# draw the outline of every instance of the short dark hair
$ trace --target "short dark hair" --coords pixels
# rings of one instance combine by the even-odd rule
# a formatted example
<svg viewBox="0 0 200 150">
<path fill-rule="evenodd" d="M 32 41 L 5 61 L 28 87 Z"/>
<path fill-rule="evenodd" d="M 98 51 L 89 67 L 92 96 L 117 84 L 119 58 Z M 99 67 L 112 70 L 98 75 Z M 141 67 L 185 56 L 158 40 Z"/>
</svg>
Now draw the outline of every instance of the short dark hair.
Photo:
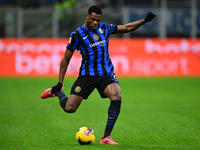
<svg viewBox="0 0 200 150">
<path fill-rule="evenodd" d="M 96 5 L 91 5 L 93 6 L 90 6 L 88 10 L 88 14 L 92 14 L 92 12 L 96 13 L 97 14 L 101 14 L 102 16 L 102 11 L 100 7 Z"/>
</svg>

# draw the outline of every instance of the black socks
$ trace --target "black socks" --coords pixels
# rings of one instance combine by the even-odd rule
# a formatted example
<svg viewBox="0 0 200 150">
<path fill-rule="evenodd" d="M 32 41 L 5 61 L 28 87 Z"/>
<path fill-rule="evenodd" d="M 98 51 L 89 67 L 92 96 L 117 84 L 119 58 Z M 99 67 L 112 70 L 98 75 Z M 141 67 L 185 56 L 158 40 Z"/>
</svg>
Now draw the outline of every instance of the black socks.
<svg viewBox="0 0 200 150">
<path fill-rule="evenodd" d="M 67 102 L 68 98 L 63 91 L 59 91 L 54 94 L 59 98 L 60 102 L 60 105 L 63 109 L 65 112 L 65 106 Z"/>
<path fill-rule="evenodd" d="M 111 101 L 108 111 L 108 118 L 105 131 L 103 139 L 104 138 L 111 135 L 109 134 L 111 133 L 117 119 L 120 112 L 121 104 L 121 100 L 111 100 Z"/>
<path fill-rule="evenodd" d="M 120 112 L 121 104 L 121 100 L 111 100 L 110 107 L 109 105 L 108 112 L 108 117 L 106 126 L 105 131 L 103 138 L 108 137 L 106 136 L 110 136 L 111 133 L 117 119 Z M 68 100 L 68 98 L 63 91 L 59 91 L 54 94 L 59 98 L 60 102 L 60 105 L 63 109 L 65 112 L 65 107 Z"/>
</svg>

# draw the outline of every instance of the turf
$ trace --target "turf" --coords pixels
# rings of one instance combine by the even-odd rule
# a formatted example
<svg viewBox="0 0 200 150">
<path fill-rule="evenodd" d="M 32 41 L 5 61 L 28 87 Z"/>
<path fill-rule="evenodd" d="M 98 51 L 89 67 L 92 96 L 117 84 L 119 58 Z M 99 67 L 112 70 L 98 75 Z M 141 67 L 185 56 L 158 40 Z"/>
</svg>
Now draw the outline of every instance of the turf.
<svg viewBox="0 0 200 150">
<path fill-rule="evenodd" d="M 90 96 L 87 100 L 83 101 L 76 113 L 72 114 L 67 114 L 61 109 L 57 98 L 51 98 L 44 100 L 40 99 L 40 95 L 43 90 L 57 83 L 57 78 L 0 78 L 0 90 L 1 94 L 0 99 L 0 150 L 196 150 L 200 149 L 200 78 L 118 78 L 122 91 L 122 107 L 121 112 L 115 127 L 112 133 L 112 138 L 120 145 L 100 145 L 99 142 L 103 134 L 107 117 L 107 111 L 109 103 L 109 99 L 101 99 L 96 90 Z M 75 134 L 80 126 L 88 126 L 93 128 L 96 134 L 96 141 L 91 145 L 79 145 L 75 138 Z M 76 78 L 65 78 L 65 93 L 69 94 L 71 86 Z"/>
</svg>

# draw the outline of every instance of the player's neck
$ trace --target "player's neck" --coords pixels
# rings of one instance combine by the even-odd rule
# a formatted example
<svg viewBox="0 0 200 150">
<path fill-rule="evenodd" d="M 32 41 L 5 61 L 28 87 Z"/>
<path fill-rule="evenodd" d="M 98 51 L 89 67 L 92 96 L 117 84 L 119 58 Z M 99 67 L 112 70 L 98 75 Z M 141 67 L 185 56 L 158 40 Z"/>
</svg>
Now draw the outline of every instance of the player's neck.
<svg viewBox="0 0 200 150">
<path fill-rule="evenodd" d="M 83 25 L 83 26 L 86 30 L 95 32 L 97 30 L 91 30 L 86 24 L 85 22 Z"/>
<path fill-rule="evenodd" d="M 85 22 L 83 26 L 84 27 L 89 29 L 86 24 Z"/>
</svg>

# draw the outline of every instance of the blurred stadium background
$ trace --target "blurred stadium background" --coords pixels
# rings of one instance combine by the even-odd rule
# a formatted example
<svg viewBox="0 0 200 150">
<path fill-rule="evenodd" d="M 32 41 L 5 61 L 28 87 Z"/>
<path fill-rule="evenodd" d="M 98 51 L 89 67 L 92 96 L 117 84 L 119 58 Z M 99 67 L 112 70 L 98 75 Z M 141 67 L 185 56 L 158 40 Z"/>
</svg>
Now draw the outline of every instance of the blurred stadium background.
<svg viewBox="0 0 200 150">
<path fill-rule="evenodd" d="M 89 6 L 95 4 L 101 6 L 103 13 L 102 22 L 116 24 L 124 24 L 144 18 L 149 10 L 153 12 L 158 16 L 153 21 L 144 25 L 134 32 L 130 33 L 113 35 L 110 44 L 110 53 L 113 58 L 113 63 L 115 64 L 116 74 L 120 76 L 200 76 L 200 1 L 198 0 L 117 0 L 36 0 L 32 1 L 22 0 L 0 0 L 0 7 L 0 62 L 3 64 L 0 69 L 0 76 L 28 75 L 33 76 L 54 76 L 58 74 L 59 62 L 65 50 L 70 33 L 80 26 L 84 23 L 87 10 Z M 75 54 L 67 75 L 77 75 L 80 63 L 80 56 Z"/>
<path fill-rule="evenodd" d="M 85 21 L 85 17 L 83 17 L 90 5 L 95 4 L 99 5 L 103 10 L 103 16 L 102 21 L 117 24 L 123 24 L 146 17 L 145 16 L 147 11 L 151 11 L 157 13 L 157 19 L 150 24 L 146 25 L 136 32 L 124 35 L 117 35 L 115 36 L 136 37 L 158 37 L 162 38 L 171 37 L 188 37 L 195 38 L 200 36 L 200 15 L 199 11 L 200 7 L 200 0 L 133 0 L 65 0 L 36 0 L 32 1 L 22 0 L 0 0 L 0 37 L 68 37 L 70 33 L 78 27 Z"/>
</svg>

